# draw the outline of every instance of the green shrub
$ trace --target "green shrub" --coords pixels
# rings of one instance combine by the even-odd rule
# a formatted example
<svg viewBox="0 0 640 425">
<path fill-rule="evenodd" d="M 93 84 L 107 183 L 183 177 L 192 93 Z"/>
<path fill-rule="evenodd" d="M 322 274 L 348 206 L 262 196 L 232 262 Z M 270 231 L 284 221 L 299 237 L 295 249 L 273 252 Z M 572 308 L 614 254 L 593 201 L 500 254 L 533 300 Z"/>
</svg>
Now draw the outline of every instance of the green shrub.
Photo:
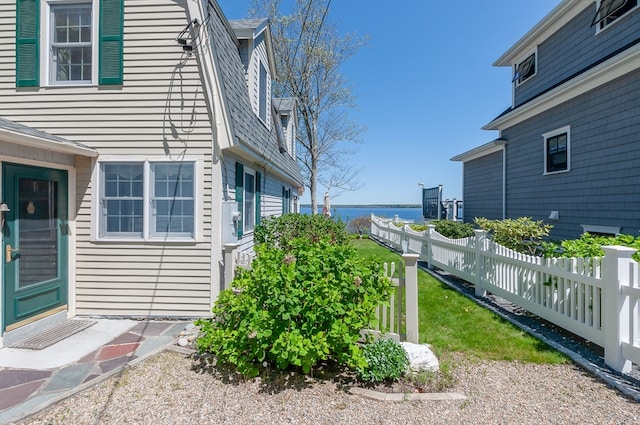
<svg viewBox="0 0 640 425">
<path fill-rule="evenodd" d="M 353 233 L 361 235 L 369 234 L 371 226 L 371 220 L 370 216 L 363 216 L 350 220 L 348 223 L 348 230 Z"/>
<path fill-rule="evenodd" d="M 450 220 L 433 220 L 428 223 L 429 224 L 435 225 L 436 232 L 450 239 L 457 239 L 474 236 L 473 226 L 471 224 Z M 410 227 L 415 231 L 421 232 L 427 229 L 427 224 L 411 224 Z"/>
<path fill-rule="evenodd" d="M 379 339 L 372 343 L 365 345 L 363 349 L 363 354 L 366 361 L 366 366 L 357 369 L 356 374 L 362 381 L 379 382 L 390 380 L 397 380 L 408 370 L 409 362 L 407 354 L 403 347 L 397 341 Z"/>
<path fill-rule="evenodd" d="M 351 245 L 339 245 L 322 238 L 317 244 L 307 238 L 297 238 L 289 243 L 287 252 L 265 244 L 256 246 L 257 255 L 250 271 L 242 271 L 233 283 L 236 293 L 229 290 L 222 291 L 212 310 L 214 319 L 198 320 L 201 331 L 196 343 L 200 354 L 212 353 L 219 362 L 234 365 L 240 373 L 249 376 L 256 376 L 263 363 L 285 370 L 291 366 L 300 367 L 306 374 L 319 361 L 331 358 L 353 369 L 367 364 L 358 345 L 360 330 L 367 327 L 375 319 L 374 307 L 388 301 L 393 288 L 379 263 L 359 259 Z"/>
<path fill-rule="evenodd" d="M 517 219 L 492 220 L 485 218 L 476 218 L 475 222 L 477 226 L 492 233 L 493 240 L 497 243 L 518 252 L 533 255 L 539 254 L 541 249 L 542 239 L 548 235 L 553 226 L 546 224 L 542 221 L 534 221 L 529 217 L 521 217 Z"/>
<path fill-rule="evenodd" d="M 542 243 L 543 255 L 546 257 L 575 257 L 579 258 L 592 257 L 600 257 L 604 255 L 603 246 L 612 245 L 620 245 L 634 248 L 639 251 L 632 256 L 636 261 L 640 261 L 640 237 L 635 238 L 631 235 L 620 234 L 615 236 L 601 236 L 584 233 L 579 239 L 571 240 L 566 240 L 559 243 L 555 242 Z"/>
<path fill-rule="evenodd" d="M 268 217 L 263 219 L 260 225 L 256 226 L 254 230 L 254 240 L 256 244 L 264 244 L 271 247 L 280 248 L 286 250 L 295 238 L 305 238 L 315 242 L 322 240 L 327 240 L 331 243 L 342 244 L 348 243 L 349 237 L 345 224 L 340 221 L 335 221 L 328 217 L 321 215 L 286 214 L 278 217 Z"/>
</svg>

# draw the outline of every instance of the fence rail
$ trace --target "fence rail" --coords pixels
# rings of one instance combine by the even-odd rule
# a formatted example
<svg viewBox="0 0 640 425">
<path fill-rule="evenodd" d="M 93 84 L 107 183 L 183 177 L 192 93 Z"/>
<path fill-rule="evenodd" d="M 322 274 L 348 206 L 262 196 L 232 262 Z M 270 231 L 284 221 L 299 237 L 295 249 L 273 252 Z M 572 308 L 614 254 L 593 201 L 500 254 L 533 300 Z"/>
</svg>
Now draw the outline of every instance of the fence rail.
<svg viewBox="0 0 640 425">
<path fill-rule="evenodd" d="M 438 268 L 474 284 L 476 295 L 483 296 L 487 290 L 523 308 L 604 348 L 606 364 L 619 371 L 630 372 L 632 363 L 640 364 L 640 287 L 638 265 L 631 257 L 636 250 L 625 247 L 605 247 L 605 256 L 601 258 L 542 258 L 518 253 L 493 242 L 483 230 L 476 230 L 474 237 L 452 240 L 437 233 L 434 225 L 429 225 L 424 232 L 416 232 L 407 226 L 397 227 L 393 222 L 371 215 L 371 236 L 405 253 L 415 254 L 431 268 Z"/>
</svg>

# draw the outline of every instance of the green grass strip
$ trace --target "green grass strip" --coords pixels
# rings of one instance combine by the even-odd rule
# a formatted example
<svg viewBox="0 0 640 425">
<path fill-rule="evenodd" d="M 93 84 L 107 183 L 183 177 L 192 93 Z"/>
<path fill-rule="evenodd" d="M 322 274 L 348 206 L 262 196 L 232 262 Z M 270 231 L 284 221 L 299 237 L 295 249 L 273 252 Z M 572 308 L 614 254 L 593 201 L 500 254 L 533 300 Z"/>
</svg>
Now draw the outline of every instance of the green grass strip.
<svg viewBox="0 0 640 425">
<path fill-rule="evenodd" d="M 419 333 L 420 341 L 431 345 L 437 356 L 458 352 L 480 359 L 518 361 L 536 363 L 558 364 L 567 363 L 569 359 L 540 340 L 531 336 L 517 327 L 444 284 L 423 270 L 418 270 Z M 368 239 L 356 239 L 352 241 L 360 256 L 367 258 L 375 258 L 383 262 L 402 262 L 402 257 Z"/>
</svg>

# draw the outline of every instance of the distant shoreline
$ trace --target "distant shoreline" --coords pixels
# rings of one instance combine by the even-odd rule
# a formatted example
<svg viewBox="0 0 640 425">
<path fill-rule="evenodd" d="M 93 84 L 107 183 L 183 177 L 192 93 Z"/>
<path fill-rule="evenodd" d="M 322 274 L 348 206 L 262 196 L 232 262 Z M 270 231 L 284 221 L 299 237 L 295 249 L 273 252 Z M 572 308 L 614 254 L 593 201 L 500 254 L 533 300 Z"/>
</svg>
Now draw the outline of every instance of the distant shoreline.
<svg viewBox="0 0 640 425">
<path fill-rule="evenodd" d="M 419 204 L 332 204 L 331 206 L 332 210 L 334 208 L 420 208 L 423 206 Z M 306 208 L 310 208 L 312 204 L 300 204 L 300 207 Z M 318 206 L 321 207 L 323 203 L 319 203 Z"/>
</svg>

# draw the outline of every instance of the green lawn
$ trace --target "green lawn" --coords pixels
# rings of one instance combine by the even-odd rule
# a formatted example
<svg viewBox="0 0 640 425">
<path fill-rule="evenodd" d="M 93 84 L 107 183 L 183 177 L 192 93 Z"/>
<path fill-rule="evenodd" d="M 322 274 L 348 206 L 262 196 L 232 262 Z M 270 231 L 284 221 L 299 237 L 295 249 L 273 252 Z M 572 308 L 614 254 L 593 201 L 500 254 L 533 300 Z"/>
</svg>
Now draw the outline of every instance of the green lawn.
<svg viewBox="0 0 640 425">
<path fill-rule="evenodd" d="M 496 360 L 514 360 L 537 363 L 567 363 L 569 359 L 539 340 L 530 336 L 520 329 L 442 283 L 423 270 L 418 271 L 419 336 L 420 342 L 431 344 L 436 355 L 440 356 L 456 352 L 483 359 Z M 367 258 L 376 258 L 383 262 L 402 261 L 400 256 L 368 239 L 354 239 L 353 244 L 361 256 Z"/>
</svg>

